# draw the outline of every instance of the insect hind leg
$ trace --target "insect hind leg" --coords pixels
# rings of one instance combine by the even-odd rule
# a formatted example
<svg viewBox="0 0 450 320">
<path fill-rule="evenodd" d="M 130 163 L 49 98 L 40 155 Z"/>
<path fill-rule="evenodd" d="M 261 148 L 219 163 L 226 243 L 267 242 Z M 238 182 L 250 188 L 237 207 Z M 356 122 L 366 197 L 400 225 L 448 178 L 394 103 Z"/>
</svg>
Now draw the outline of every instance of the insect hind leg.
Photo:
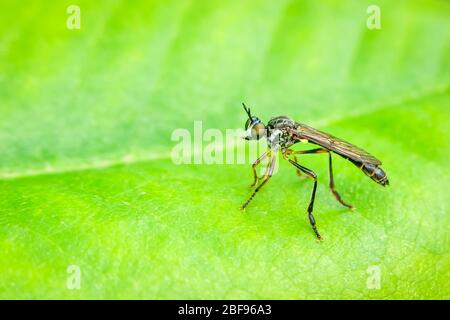
<svg viewBox="0 0 450 320">
<path fill-rule="evenodd" d="M 337 201 L 347 208 L 353 209 L 355 208 L 351 205 L 343 201 L 340 195 L 335 188 L 333 173 L 332 164 L 332 156 L 331 152 L 328 152 L 329 156 L 329 186 L 330 190 Z"/>
</svg>

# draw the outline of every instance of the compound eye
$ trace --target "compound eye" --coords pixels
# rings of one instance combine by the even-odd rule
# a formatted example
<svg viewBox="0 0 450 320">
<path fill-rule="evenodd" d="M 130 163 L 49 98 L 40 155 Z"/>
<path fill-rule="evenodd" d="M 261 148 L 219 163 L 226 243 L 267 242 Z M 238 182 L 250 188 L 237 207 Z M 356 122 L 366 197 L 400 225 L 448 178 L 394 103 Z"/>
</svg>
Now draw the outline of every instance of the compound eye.
<svg viewBox="0 0 450 320">
<path fill-rule="evenodd" d="M 264 136 L 265 134 L 265 125 L 262 123 L 257 123 L 252 127 L 251 131 L 252 137 L 258 139 Z"/>
</svg>

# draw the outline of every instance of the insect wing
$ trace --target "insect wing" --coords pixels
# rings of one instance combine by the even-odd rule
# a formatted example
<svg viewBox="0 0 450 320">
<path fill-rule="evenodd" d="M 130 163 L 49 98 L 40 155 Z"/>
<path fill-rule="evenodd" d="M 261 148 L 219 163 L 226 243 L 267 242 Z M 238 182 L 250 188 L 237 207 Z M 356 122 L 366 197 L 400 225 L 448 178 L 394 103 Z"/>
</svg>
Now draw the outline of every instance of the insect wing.
<svg viewBox="0 0 450 320">
<path fill-rule="evenodd" d="M 382 162 L 364 150 L 354 145 L 343 140 L 326 133 L 303 124 L 297 123 L 296 129 L 292 132 L 294 137 L 300 140 L 305 139 L 312 143 L 319 145 L 336 153 L 344 157 L 349 158 L 356 161 L 364 163 L 369 163 L 375 165 L 380 165 Z"/>
</svg>

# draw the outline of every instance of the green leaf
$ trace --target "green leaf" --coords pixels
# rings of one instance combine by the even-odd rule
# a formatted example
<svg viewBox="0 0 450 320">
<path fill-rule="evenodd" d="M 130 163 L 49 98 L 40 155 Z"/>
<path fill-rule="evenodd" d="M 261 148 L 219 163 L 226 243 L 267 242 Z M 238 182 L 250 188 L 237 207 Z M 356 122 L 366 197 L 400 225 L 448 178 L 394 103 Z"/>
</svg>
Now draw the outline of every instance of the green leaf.
<svg viewBox="0 0 450 320">
<path fill-rule="evenodd" d="M 373 1 L 76 1 L 81 10 L 81 30 L 69 30 L 66 26 L 68 0 L 56 3 L 34 0 L 25 4 L 8 0 L 0 5 L 0 298 L 87 298 L 316 299 L 321 298 L 450 299 L 449 183 L 450 7 L 446 1 L 376 1 L 381 10 L 381 30 L 369 30 L 366 26 L 367 8 Z M 251 172 L 250 165 L 175 165 L 169 156 L 172 149 L 171 133 L 178 127 L 192 131 L 194 120 L 203 120 L 203 128 L 242 128 L 246 117 L 239 104 L 244 100 L 262 120 L 284 114 L 359 145 L 380 158 L 392 184 L 384 189 L 363 175 L 353 164 L 334 156 L 336 186 L 344 199 L 358 208 L 352 212 L 339 205 L 328 191 L 327 156 L 302 156 L 301 163 L 318 173 L 319 183 L 314 213 L 324 241 L 317 243 L 305 215 L 313 183 L 298 176 L 286 162 L 244 212 L 238 208 L 250 194 Z M 74 275 L 69 266 L 80 268 L 80 289 L 67 286 Z M 378 290 L 369 285 L 378 273 L 380 281 Z"/>
</svg>

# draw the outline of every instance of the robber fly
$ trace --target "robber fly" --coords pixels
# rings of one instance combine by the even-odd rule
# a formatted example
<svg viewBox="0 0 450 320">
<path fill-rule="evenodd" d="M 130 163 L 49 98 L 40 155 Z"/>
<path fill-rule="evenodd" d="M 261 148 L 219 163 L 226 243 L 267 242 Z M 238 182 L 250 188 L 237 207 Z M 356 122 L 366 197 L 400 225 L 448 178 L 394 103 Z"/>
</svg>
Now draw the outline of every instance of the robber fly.
<svg viewBox="0 0 450 320">
<path fill-rule="evenodd" d="M 298 174 L 305 174 L 314 181 L 312 193 L 307 212 L 310 223 L 315 234 L 320 241 L 321 237 L 317 229 L 315 220 L 313 214 L 313 209 L 317 185 L 317 175 L 311 170 L 299 164 L 297 160 L 297 155 L 306 154 L 314 154 L 327 153 L 329 160 L 329 187 L 336 200 L 344 206 L 349 208 L 353 208 L 353 206 L 345 202 L 336 190 L 333 177 L 332 164 L 332 152 L 348 160 L 358 167 L 368 176 L 380 185 L 385 186 L 389 184 L 386 174 L 380 167 L 382 162 L 367 152 L 352 144 L 331 135 L 308 126 L 294 121 L 286 116 L 273 117 L 268 123 L 266 127 L 258 117 L 252 115 L 249 108 L 248 109 L 243 102 L 244 109 L 248 116 L 245 126 L 247 133 L 246 140 L 258 140 L 264 137 L 268 140 L 268 150 L 259 157 L 252 165 L 254 179 L 252 187 L 256 187 L 249 199 L 241 206 L 244 210 L 256 194 L 270 179 L 274 171 L 278 152 L 281 151 L 283 158 L 291 163 L 297 170 Z M 296 151 L 288 148 L 299 142 L 304 143 L 312 143 L 321 147 L 312 150 Z M 257 175 L 256 168 L 265 158 L 269 158 L 267 167 L 262 178 Z"/>
</svg>

